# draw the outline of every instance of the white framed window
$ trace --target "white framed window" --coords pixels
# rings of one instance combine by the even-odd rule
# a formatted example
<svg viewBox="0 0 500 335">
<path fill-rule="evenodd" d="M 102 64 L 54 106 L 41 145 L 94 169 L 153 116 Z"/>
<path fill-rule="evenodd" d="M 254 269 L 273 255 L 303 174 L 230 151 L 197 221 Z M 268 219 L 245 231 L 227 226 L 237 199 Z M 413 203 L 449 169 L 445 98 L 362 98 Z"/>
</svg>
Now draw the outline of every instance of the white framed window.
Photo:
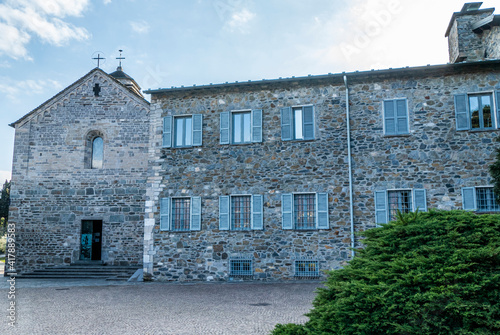
<svg viewBox="0 0 500 335">
<path fill-rule="evenodd" d="M 281 135 L 283 141 L 294 140 L 311 140 L 315 138 L 314 106 L 310 105 L 311 106 L 305 106 L 287 107 L 281 108 Z"/>
<path fill-rule="evenodd" d="M 162 146 L 165 148 L 182 148 L 202 145 L 202 136 L 203 114 L 194 114 L 192 115 L 170 116 L 165 116 L 163 119 L 163 140 Z"/>
<path fill-rule="evenodd" d="M 406 213 L 413 212 L 417 209 L 424 212 L 427 211 L 426 194 L 426 189 L 393 189 L 391 190 L 387 190 L 375 191 L 375 208 L 376 224 L 388 223 L 389 222 L 396 219 L 398 211 L 402 213 Z"/>
<path fill-rule="evenodd" d="M 384 100 L 383 104 L 384 124 L 384 135 L 402 135 L 409 134 L 409 125 L 408 104 L 407 99 L 402 98 L 398 99 Z"/>
<path fill-rule="evenodd" d="M 289 229 L 304 230 L 315 229 L 329 229 L 328 206 L 328 193 L 289 193 L 287 194 L 282 194 L 282 229 Z"/>
<path fill-rule="evenodd" d="M 255 110 L 246 110 L 222 112 L 220 115 L 220 144 L 241 144 L 262 142 L 262 109 L 257 109 Z"/>
<path fill-rule="evenodd" d="M 161 198 L 160 203 L 160 230 L 165 231 L 172 231 L 177 232 L 201 230 L 201 197 L 167 197 L 165 198 Z"/>
<path fill-rule="evenodd" d="M 233 230 L 237 231 L 246 230 L 263 230 L 263 195 L 231 195 L 229 196 L 219 196 L 219 230 Z"/>
<path fill-rule="evenodd" d="M 471 210 L 479 212 L 500 212 L 500 204 L 498 204 L 494 190 L 492 186 L 483 186 L 481 187 L 466 187 L 462 188 L 462 208 L 465 210 Z"/>
<path fill-rule="evenodd" d="M 458 94 L 454 96 L 455 106 L 456 128 L 458 130 L 490 130 L 497 129 L 498 125 L 498 118 L 500 114 L 500 91 L 493 92 L 486 92 L 463 94 Z"/>
</svg>

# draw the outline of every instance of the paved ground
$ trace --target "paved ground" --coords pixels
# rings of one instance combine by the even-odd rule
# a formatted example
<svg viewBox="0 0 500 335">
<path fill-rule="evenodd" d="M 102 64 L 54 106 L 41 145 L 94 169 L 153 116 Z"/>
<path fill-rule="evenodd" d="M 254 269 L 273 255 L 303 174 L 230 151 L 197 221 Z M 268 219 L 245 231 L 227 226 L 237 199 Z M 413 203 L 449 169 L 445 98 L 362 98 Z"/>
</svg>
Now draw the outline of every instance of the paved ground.
<svg viewBox="0 0 500 335">
<path fill-rule="evenodd" d="M 8 312 L 10 287 L 6 277 L 0 279 L 0 334 L 162 334 L 185 335 L 222 334 L 268 334 L 275 324 L 292 322 L 303 323 L 308 319 L 302 315 L 310 309 L 315 289 L 321 286 L 319 282 L 297 283 L 214 283 L 192 284 L 146 283 L 107 282 L 103 280 L 83 280 L 61 281 L 25 279 L 18 279 L 15 286 L 17 325 L 13 328 L 9 327 Z"/>
</svg>

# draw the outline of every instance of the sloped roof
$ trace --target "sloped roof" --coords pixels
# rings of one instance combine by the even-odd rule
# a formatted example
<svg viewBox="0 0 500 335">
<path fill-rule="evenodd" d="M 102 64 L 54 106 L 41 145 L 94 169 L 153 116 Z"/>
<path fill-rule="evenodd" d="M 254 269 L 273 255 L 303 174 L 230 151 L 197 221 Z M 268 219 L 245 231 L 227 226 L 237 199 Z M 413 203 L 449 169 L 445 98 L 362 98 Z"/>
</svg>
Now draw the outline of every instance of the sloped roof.
<svg viewBox="0 0 500 335">
<path fill-rule="evenodd" d="M 117 84 L 121 86 L 129 92 L 130 92 L 142 102 L 148 105 L 150 103 L 141 96 L 137 94 L 132 90 L 127 87 L 115 78 L 109 74 L 108 74 L 101 69 L 96 67 L 73 83 L 31 111 L 13 123 L 8 125 L 15 128 L 15 125 L 21 122 L 27 118 L 34 114 L 40 110 L 48 106 L 54 100 L 59 98 L 65 95 L 74 89 L 82 83 L 85 79 L 93 74 L 93 73 L 98 72 L 103 75 L 104 75 L 111 80 Z"/>
</svg>

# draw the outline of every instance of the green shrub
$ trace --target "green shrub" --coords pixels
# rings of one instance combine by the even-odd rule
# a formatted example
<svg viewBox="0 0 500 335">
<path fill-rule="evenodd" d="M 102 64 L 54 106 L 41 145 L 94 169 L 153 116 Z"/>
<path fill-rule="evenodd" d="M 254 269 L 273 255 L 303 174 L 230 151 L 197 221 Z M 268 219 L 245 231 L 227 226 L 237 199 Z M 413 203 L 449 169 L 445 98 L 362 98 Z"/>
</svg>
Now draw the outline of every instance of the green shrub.
<svg viewBox="0 0 500 335">
<path fill-rule="evenodd" d="M 6 237 L 5 235 L 0 237 L 0 254 L 4 254 L 5 253 L 6 245 Z"/>
<path fill-rule="evenodd" d="M 491 334 L 500 334 L 500 215 L 482 215 L 461 211 L 431 211 L 414 215 L 407 215 L 390 224 L 364 232 L 366 248 L 358 252 L 356 257 L 343 269 L 330 272 L 324 288 L 320 288 L 313 304 L 314 308 L 307 315 L 310 319 L 304 326 L 296 329 L 289 325 L 277 327 L 274 334 Z"/>
</svg>

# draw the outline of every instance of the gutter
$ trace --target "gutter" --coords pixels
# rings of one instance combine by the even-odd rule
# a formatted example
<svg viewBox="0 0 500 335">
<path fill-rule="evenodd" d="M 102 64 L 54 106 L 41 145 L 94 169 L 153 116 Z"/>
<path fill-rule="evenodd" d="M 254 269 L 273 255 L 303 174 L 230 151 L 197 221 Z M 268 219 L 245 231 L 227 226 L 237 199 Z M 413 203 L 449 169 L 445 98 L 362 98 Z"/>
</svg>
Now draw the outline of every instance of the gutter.
<svg viewBox="0 0 500 335">
<path fill-rule="evenodd" d="M 347 76 L 344 75 L 343 77 L 346 90 L 346 113 L 347 133 L 348 159 L 349 186 L 350 204 L 349 203 L 350 211 L 350 216 L 351 238 L 351 247 L 352 249 L 351 254 L 354 259 L 355 254 L 354 247 L 355 249 L 354 230 L 354 224 L 353 201 L 353 192 L 352 169 L 352 165 L 351 146 L 350 123 L 350 117 L 349 94 L 349 90 L 348 85 Z"/>
</svg>

